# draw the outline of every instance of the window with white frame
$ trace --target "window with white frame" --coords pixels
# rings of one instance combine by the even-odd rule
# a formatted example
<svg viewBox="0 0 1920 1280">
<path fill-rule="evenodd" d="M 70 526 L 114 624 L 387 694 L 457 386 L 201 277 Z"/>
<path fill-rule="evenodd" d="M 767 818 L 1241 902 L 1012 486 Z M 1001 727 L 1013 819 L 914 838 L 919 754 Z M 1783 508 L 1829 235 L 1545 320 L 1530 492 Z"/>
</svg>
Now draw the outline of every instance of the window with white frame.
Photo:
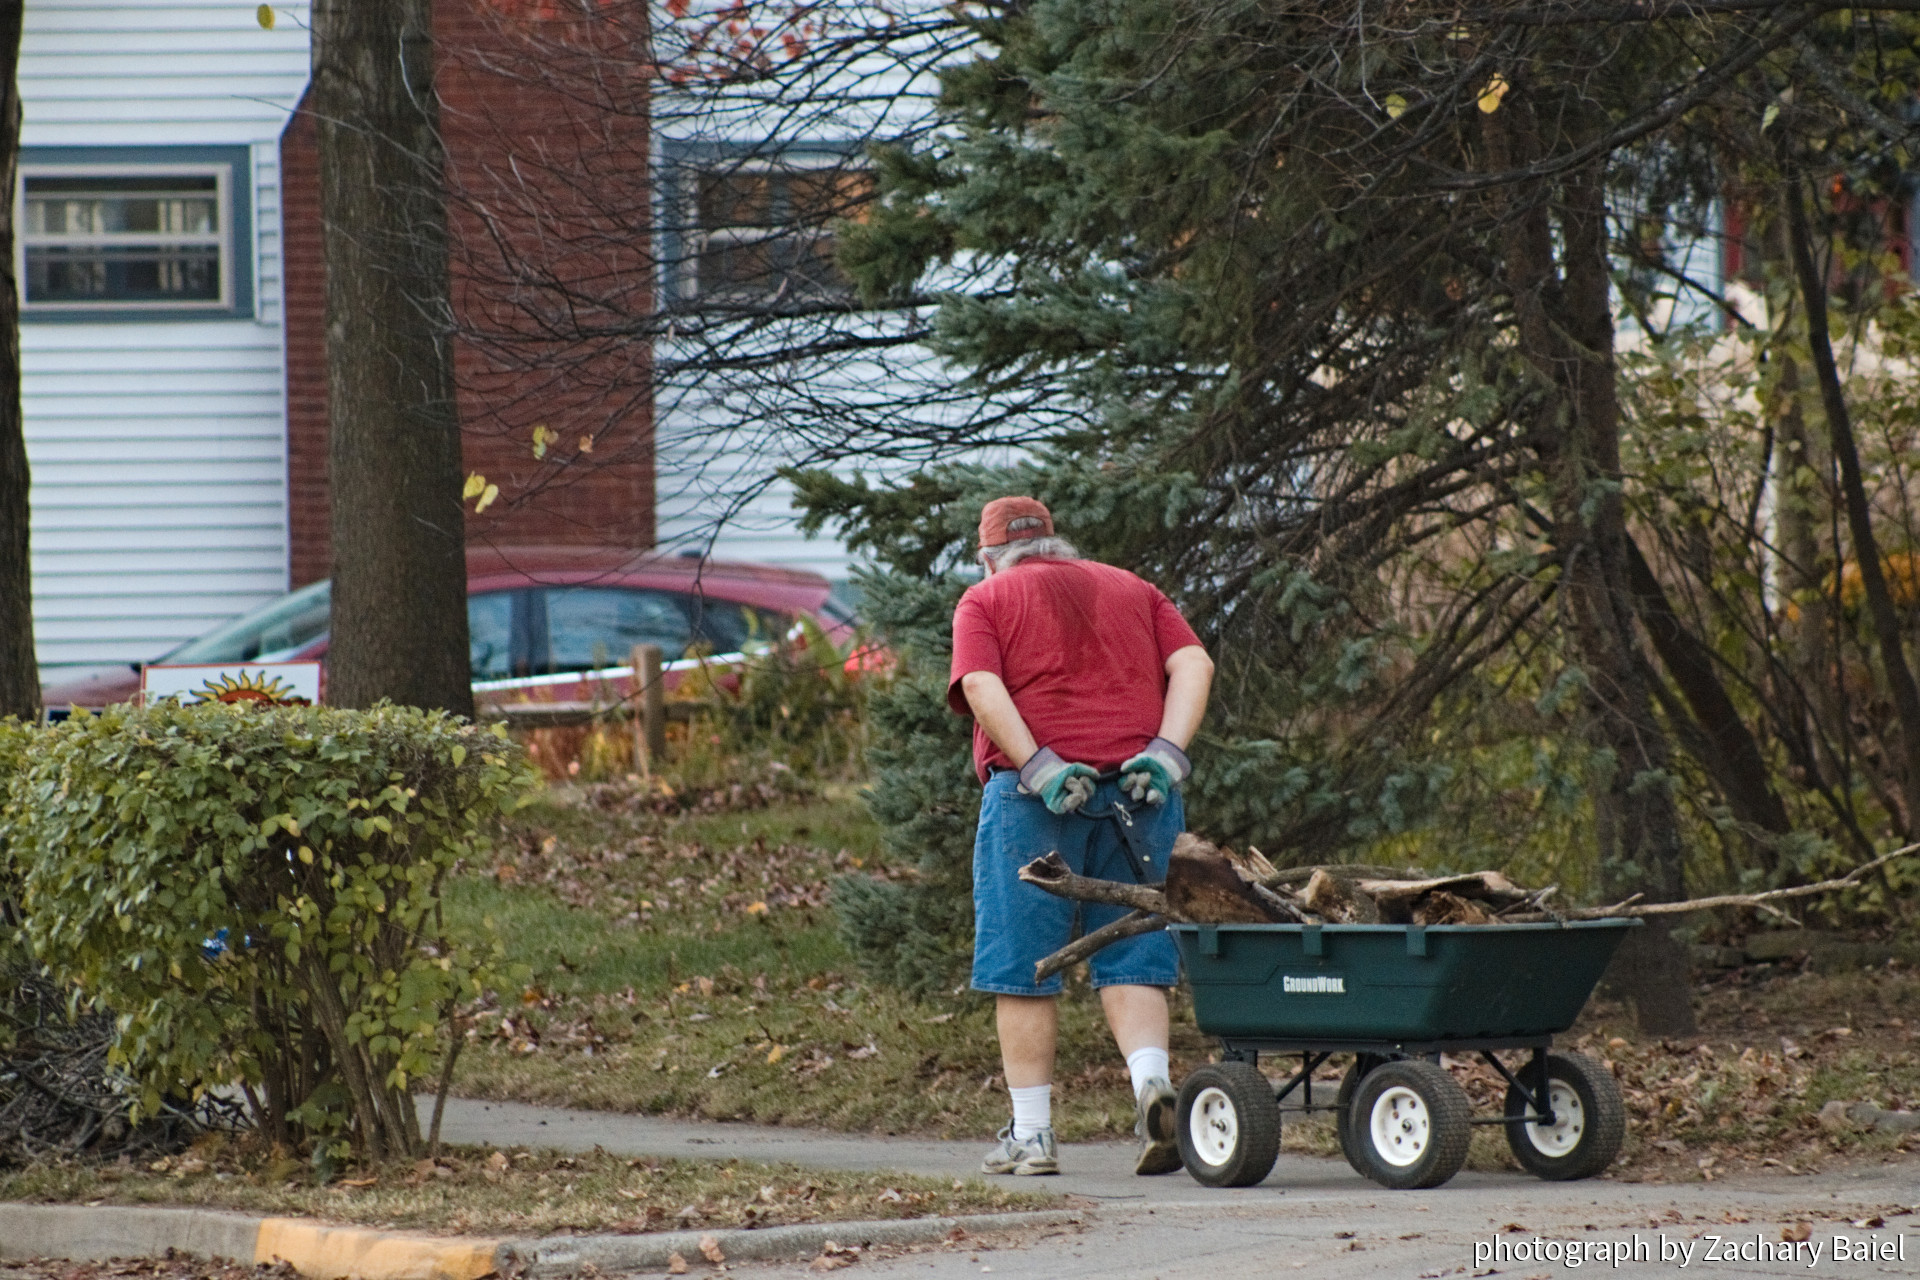
<svg viewBox="0 0 1920 1280">
<path fill-rule="evenodd" d="M 873 196 L 873 175 L 837 159 L 830 163 L 804 164 L 739 161 L 702 167 L 688 181 L 692 248 L 680 294 L 691 301 L 768 307 L 847 295 L 850 284 L 834 263 L 834 224 L 860 216 Z"/>
<path fill-rule="evenodd" d="M 244 210 L 236 207 L 235 176 L 245 167 L 233 160 L 126 162 L 122 151 L 89 163 L 82 152 L 63 152 L 53 161 L 23 155 L 18 200 L 18 266 L 24 317 L 71 315 L 236 314 L 248 308 L 246 263 L 242 262 Z"/>
</svg>

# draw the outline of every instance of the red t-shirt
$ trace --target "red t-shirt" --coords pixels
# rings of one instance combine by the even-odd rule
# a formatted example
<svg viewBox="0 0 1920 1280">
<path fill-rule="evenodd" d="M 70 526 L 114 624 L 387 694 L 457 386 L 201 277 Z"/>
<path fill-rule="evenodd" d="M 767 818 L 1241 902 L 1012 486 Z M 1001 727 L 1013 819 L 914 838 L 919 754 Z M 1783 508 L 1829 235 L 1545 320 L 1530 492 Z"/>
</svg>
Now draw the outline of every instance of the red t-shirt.
<svg viewBox="0 0 1920 1280">
<path fill-rule="evenodd" d="M 1159 730 L 1167 681 L 1164 664 L 1171 653 L 1200 641 L 1164 593 L 1131 573 L 1099 562 L 1027 559 L 970 587 L 956 607 L 948 704 L 958 714 L 971 715 L 960 682 L 966 674 L 980 670 L 1000 676 L 1038 745 L 1052 747 L 1064 759 L 1109 771 L 1140 751 Z M 991 766 L 1011 767 L 1011 762 L 975 723 L 974 760 L 982 782 Z"/>
</svg>

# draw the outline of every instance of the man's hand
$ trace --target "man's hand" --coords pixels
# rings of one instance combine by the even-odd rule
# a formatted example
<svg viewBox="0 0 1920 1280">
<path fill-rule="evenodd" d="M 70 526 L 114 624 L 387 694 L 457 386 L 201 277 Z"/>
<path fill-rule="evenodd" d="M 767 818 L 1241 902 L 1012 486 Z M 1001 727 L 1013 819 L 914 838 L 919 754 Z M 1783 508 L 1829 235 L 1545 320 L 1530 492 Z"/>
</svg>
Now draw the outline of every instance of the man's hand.
<svg viewBox="0 0 1920 1280">
<path fill-rule="evenodd" d="M 1098 773 L 1089 765 L 1064 761 L 1051 747 L 1040 747 L 1027 761 L 1019 773 L 1022 790 L 1039 797 L 1052 813 L 1062 815 L 1073 812 L 1092 798 Z"/>
<path fill-rule="evenodd" d="M 1125 761 L 1121 767 L 1120 788 L 1135 801 L 1157 806 L 1165 803 L 1177 785 L 1191 775 L 1191 765 L 1185 753 L 1170 740 L 1155 736 L 1141 753 Z"/>
</svg>

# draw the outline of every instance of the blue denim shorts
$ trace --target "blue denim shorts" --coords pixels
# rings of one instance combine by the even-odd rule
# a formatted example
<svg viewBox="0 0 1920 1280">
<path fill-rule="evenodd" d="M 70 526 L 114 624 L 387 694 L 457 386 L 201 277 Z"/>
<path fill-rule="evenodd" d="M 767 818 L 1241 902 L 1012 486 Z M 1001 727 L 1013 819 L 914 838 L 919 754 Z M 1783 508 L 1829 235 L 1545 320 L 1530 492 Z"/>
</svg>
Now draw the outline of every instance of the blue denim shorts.
<svg viewBox="0 0 1920 1280">
<path fill-rule="evenodd" d="M 1035 858 L 1056 850 L 1075 873 L 1101 879 L 1133 881 L 1133 872 L 1113 821 L 1052 814 L 1037 797 L 1019 793 L 1016 772 L 991 773 L 985 785 L 974 854 L 975 941 L 971 988 L 995 994 L 1042 996 L 1057 994 L 1063 985 L 1059 973 L 1037 986 L 1033 980 L 1035 964 L 1073 939 L 1077 915 L 1082 935 L 1127 915 L 1125 907 L 1068 901 L 1017 879 L 1019 869 Z M 1171 938 L 1163 931 L 1122 940 L 1096 953 L 1089 961 L 1093 986 L 1136 985 L 1171 987 L 1178 983 L 1178 955 Z M 1153 856 L 1155 879 L 1163 875 L 1174 840 L 1184 828 L 1183 806 L 1177 793 L 1162 806 L 1137 808 L 1133 818 L 1142 848 Z M 1121 796 L 1117 781 L 1102 783 L 1087 808 L 1101 811 Z"/>
</svg>

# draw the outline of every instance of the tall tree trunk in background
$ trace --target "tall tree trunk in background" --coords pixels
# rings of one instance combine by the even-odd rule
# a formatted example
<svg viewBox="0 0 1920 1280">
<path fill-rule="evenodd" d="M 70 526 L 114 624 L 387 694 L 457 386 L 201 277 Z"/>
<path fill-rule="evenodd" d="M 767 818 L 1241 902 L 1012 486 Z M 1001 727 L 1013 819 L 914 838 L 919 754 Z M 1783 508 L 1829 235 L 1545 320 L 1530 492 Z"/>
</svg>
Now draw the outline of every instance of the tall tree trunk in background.
<svg viewBox="0 0 1920 1280">
<path fill-rule="evenodd" d="M 1566 337 L 1558 368 L 1570 413 L 1563 448 L 1553 461 L 1556 543 L 1566 557 L 1566 591 L 1580 657 L 1589 677 L 1590 707 L 1613 759 L 1612 775 L 1596 802 L 1604 811 L 1601 875 L 1615 893 L 1644 893 L 1652 901 L 1672 901 L 1685 897 L 1683 842 L 1674 795 L 1670 746 L 1656 715 L 1636 625 L 1638 611 L 1621 482 L 1615 347 L 1603 174 L 1595 167 L 1566 184 L 1560 227 L 1564 269 L 1559 325 Z M 1692 1035 L 1697 1029 L 1690 999 L 1689 963 L 1683 949 L 1658 917 L 1624 943 L 1612 971 L 1613 986 L 1632 1003 L 1639 1028 L 1650 1035 Z"/>
<path fill-rule="evenodd" d="M 1520 352 L 1555 392 L 1537 447 L 1551 482 L 1553 539 L 1563 565 L 1560 592 L 1568 632 L 1587 680 L 1587 703 L 1595 742 L 1613 758 L 1610 777 L 1594 794 L 1602 883 L 1609 895 L 1639 893 L 1656 902 L 1684 898 L 1684 851 L 1672 785 L 1670 744 L 1654 711 L 1648 664 L 1639 650 L 1636 598 L 1621 489 L 1618 405 L 1603 173 L 1590 166 L 1556 190 L 1524 188 L 1501 197 L 1506 284 L 1514 302 Z M 1610 971 L 1610 986 L 1633 1006 L 1638 1026 L 1651 1035 L 1690 1035 L 1696 1030 L 1686 954 L 1658 919 L 1632 932 Z M 1523 89 L 1485 121 L 1491 168 L 1509 170 L 1531 162 L 1539 152 L 1535 123 Z"/>
<path fill-rule="evenodd" d="M 1840 472 L 1842 502 L 1870 616 L 1880 652 L 1881 664 L 1899 728 L 1902 768 L 1902 834 L 1910 839 L 1920 820 L 1920 688 L 1906 659 L 1900 625 L 1882 563 L 1849 411 L 1831 346 L 1826 284 L 1815 263 L 1798 168 L 1789 164 L 1783 190 L 1790 252 L 1805 311 L 1810 355 L 1827 420 L 1830 447 Z"/>
<path fill-rule="evenodd" d="M 317 0 L 312 9 L 314 109 L 318 124 L 325 251 L 333 575 L 328 697 L 339 706 L 365 707 L 380 699 L 471 714 L 460 436 L 454 400 L 443 162 L 434 87 L 431 0 Z"/>
<path fill-rule="evenodd" d="M 35 655 L 29 553 L 29 466 L 25 448 L 20 393 L 19 294 L 15 271 L 14 220 L 21 118 L 17 76 L 25 0 L 0 0 L 0 161 L 0 174 L 7 194 L 0 211 L 0 715 L 36 719 L 41 709 L 39 672 Z"/>
</svg>

